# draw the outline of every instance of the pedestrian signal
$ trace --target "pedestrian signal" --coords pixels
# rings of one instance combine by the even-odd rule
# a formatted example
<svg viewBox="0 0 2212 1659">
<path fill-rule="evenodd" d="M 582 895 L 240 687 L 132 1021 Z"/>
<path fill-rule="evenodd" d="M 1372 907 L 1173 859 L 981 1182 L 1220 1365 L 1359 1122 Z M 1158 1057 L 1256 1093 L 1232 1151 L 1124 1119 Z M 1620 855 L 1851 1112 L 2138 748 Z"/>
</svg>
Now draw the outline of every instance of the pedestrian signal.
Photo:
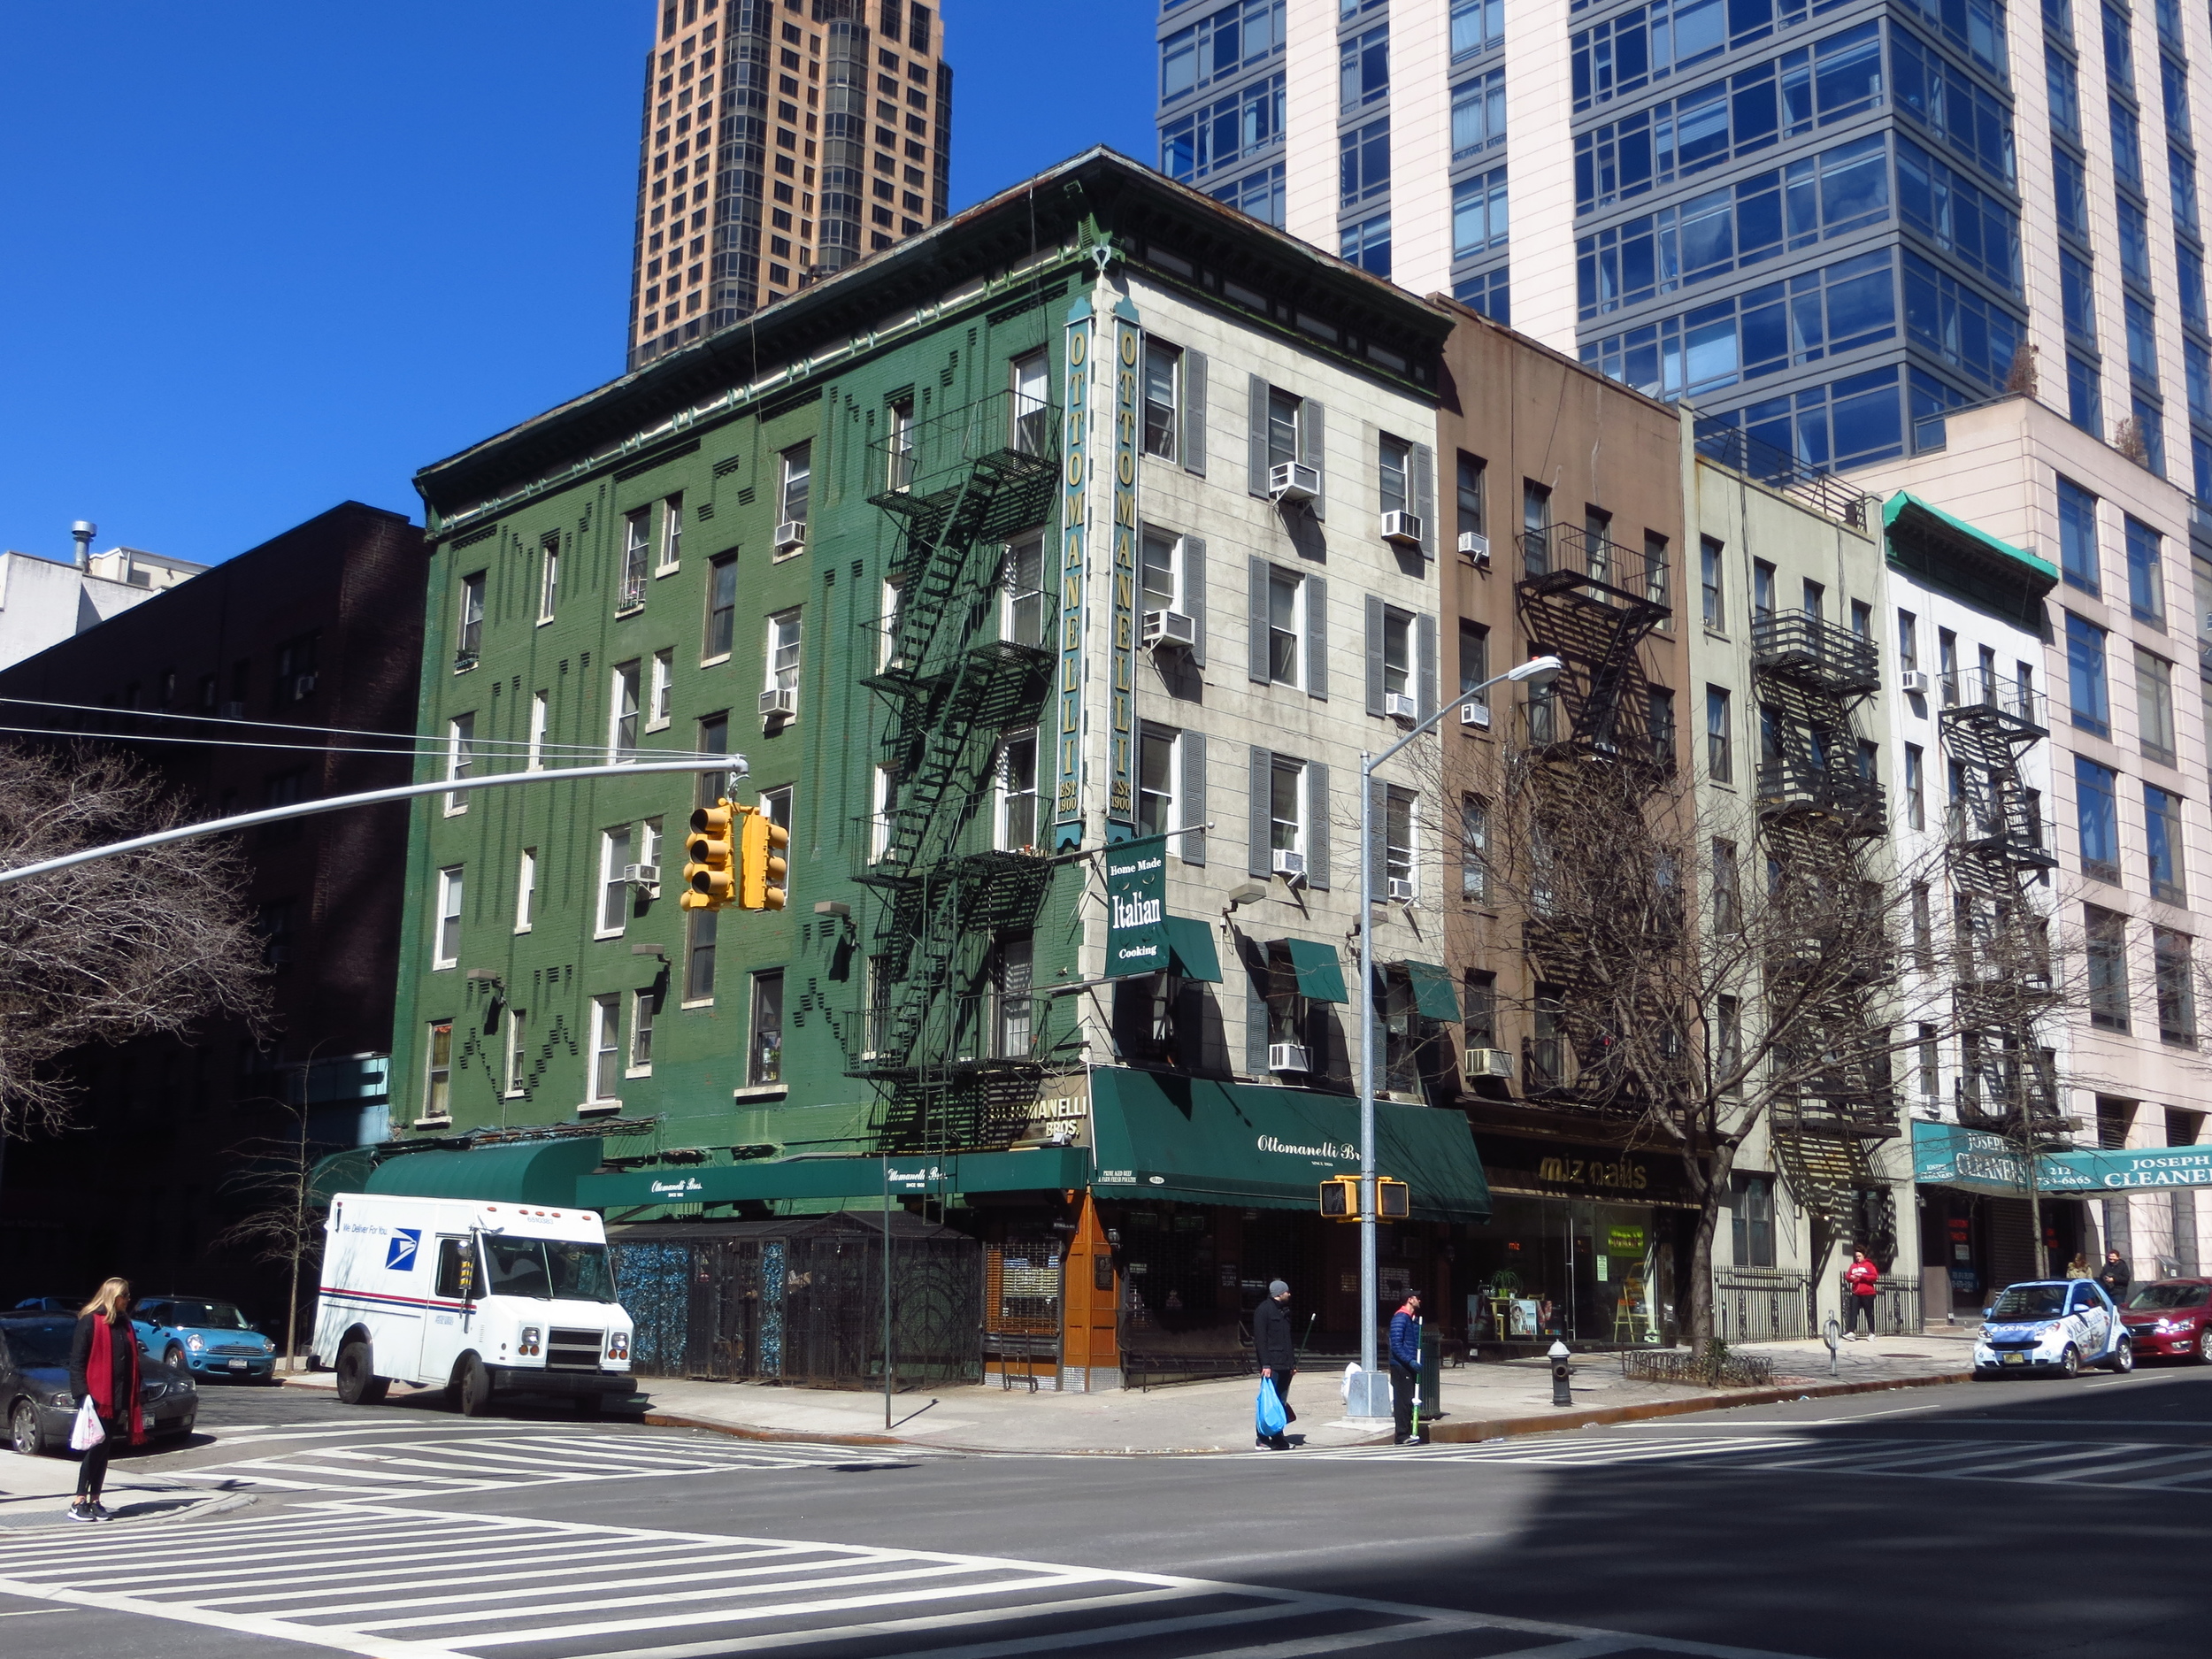
<svg viewBox="0 0 2212 1659">
<path fill-rule="evenodd" d="M 686 843 L 685 890 L 680 897 L 680 907 L 686 910 L 719 910 L 736 900 L 736 873 L 733 868 L 733 823 L 737 813 L 751 814 L 750 808 L 735 807 L 726 798 L 695 810 L 691 817 L 691 833 Z"/>
<path fill-rule="evenodd" d="M 780 910 L 785 908 L 787 861 L 785 852 L 790 839 L 788 829 L 772 821 L 764 811 L 748 809 L 740 839 L 741 880 L 739 903 L 747 910 Z"/>
<path fill-rule="evenodd" d="M 1409 1191 L 1407 1182 L 1379 1178 L 1377 1182 L 1379 1216 L 1381 1220 L 1402 1220 L 1409 1217 Z"/>
<path fill-rule="evenodd" d="M 1363 1219 L 1359 1192 L 1362 1178 L 1348 1175 L 1328 1178 L 1319 1185 L 1319 1213 L 1324 1218 L 1354 1223 Z M 1409 1217 L 1409 1192 L 1407 1182 L 1377 1177 L 1378 1220 L 1402 1220 Z"/>
</svg>

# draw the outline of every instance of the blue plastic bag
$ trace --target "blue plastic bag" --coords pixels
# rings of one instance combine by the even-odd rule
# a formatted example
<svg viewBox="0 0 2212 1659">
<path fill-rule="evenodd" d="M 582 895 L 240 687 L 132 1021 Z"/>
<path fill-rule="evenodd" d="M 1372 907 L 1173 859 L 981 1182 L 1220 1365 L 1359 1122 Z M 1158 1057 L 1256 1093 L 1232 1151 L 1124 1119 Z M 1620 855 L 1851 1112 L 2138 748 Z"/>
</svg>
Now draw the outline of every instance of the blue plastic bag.
<svg viewBox="0 0 2212 1659">
<path fill-rule="evenodd" d="M 1283 1405 L 1271 1379 L 1262 1378 L 1256 1404 L 1256 1431 L 1259 1437 L 1271 1440 L 1283 1435 L 1286 1427 L 1286 1419 Z"/>
</svg>

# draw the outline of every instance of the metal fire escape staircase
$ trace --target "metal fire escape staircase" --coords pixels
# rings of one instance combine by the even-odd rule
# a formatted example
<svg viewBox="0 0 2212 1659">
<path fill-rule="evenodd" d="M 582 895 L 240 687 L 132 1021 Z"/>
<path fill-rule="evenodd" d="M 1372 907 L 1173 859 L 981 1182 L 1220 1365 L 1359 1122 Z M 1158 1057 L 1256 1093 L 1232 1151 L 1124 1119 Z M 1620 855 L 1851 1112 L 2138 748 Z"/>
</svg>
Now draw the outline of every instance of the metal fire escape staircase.
<svg viewBox="0 0 2212 1659">
<path fill-rule="evenodd" d="M 1048 682 L 1056 596 L 1041 572 L 1029 592 L 1008 595 L 1008 541 L 1046 522 L 1056 478 L 1057 411 L 1004 391 L 918 424 L 873 446 L 871 465 L 888 486 L 869 500 L 899 521 L 902 537 L 879 671 L 863 679 L 884 710 L 877 760 L 895 786 L 861 825 L 856 879 L 876 894 L 865 1002 L 848 1033 L 848 1073 L 873 1082 L 887 1107 L 879 1129 L 887 1150 L 941 1151 L 988 1141 L 992 1105 L 1010 1079 L 1036 1072 L 1033 1044 L 1013 1055 L 986 1029 L 991 999 L 979 989 L 996 933 L 1033 922 L 1050 878 L 1042 856 L 993 850 L 994 761 L 1006 733 L 1035 721 Z"/>
</svg>

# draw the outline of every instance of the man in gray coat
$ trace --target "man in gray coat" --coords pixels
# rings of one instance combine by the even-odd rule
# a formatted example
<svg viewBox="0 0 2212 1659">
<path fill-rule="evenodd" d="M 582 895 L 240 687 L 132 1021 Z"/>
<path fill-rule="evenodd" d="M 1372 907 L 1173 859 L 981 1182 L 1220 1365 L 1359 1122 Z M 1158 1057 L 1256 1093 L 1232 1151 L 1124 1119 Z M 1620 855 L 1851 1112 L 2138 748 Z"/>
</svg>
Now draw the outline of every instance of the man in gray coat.
<svg viewBox="0 0 2212 1659">
<path fill-rule="evenodd" d="M 1295 1353 L 1287 1306 L 1290 1295 L 1289 1286 L 1281 1279 L 1271 1280 L 1268 1297 L 1254 1310 L 1251 1323 L 1254 1348 L 1263 1379 L 1271 1382 L 1284 1409 L 1286 1425 L 1296 1419 L 1288 1404 L 1288 1394 L 1294 1371 Z M 1290 1449 L 1290 1442 L 1285 1434 L 1271 1438 L 1261 1436 L 1256 1445 L 1266 1449 Z"/>
</svg>

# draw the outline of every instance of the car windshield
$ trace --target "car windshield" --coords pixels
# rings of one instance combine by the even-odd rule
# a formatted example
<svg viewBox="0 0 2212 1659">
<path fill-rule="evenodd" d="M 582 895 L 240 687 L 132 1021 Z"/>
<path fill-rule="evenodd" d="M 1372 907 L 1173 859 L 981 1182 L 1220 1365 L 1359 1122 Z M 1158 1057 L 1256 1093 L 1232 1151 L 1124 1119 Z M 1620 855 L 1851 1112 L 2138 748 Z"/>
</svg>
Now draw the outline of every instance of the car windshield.
<svg viewBox="0 0 2212 1659">
<path fill-rule="evenodd" d="M 2001 1294 L 1988 1317 L 1994 1322 L 2028 1320 L 2057 1317 L 2064 1312 L 2067 1287 L 2060 1285 L 2030 1284 L 2011 1286 Z"/>
<path fill-rule="evenodd" d="M 251 1330 L 251 1326 L 238 1309 L 226 1302 L 198 1301 L 174 1301 L 144 1310 L 155 1316 L 156 1322 L 171 1327 L 188 1329 Z"/>
<path fill-rule="evenodd" d="M 4 1333 L 11 1356 L 18 1368 L 43 1367 L 67 1369 L 74 1321 L 56 1320 L 32 1322 L 9 1322 L 0 1327 L 0 1335 Z"/>
<path fill-rule="evenodd" d="M 487 1262 L 487 1293 L 541 1300 L 566 1299 L 609 1302 L 617 1301 L 612 1274 L 603 1244 L 513 1237 L 487 1234 L 482 1238 Z"/>
<path fill-rule="evenodd" d="M 2212 1286 L 2199 1283 L 2169 1282 L 2146 1285 L 2137 1290 L 2126 1304 L 2131 1309 L 2161 1310 L 2205 1307 L 2212 1294 Z"/>
</svg>

